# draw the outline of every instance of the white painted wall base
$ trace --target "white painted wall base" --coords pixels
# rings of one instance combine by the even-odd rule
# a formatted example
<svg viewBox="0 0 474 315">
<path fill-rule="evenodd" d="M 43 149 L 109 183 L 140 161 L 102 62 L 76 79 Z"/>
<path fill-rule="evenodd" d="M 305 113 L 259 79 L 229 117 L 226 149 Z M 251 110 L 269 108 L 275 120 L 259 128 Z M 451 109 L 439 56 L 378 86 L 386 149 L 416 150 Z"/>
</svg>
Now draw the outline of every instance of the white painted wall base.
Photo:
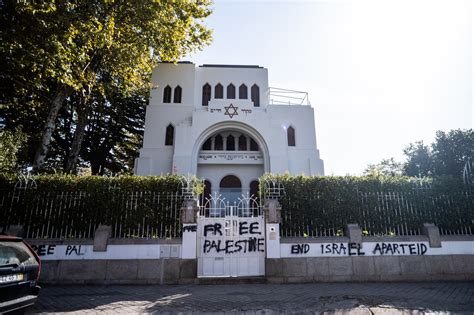
<svg viewBox="0 0 474 315">
<path fill-rule="evenodd" d="M 280 250 L 280 239 L 279 224 L 266 224 L 266 234 L 267 254 L 267 258 L 279 258 L 281 257 Z"/>
<path fill-rule="evenodd" d="M 186 259 L 196 259 L 196 255 L 197 249 L 196 250 L 197 238 L 197 224 L 183 224 L 183 231 L 181 251 L 181 258 Z"/>
</svg>

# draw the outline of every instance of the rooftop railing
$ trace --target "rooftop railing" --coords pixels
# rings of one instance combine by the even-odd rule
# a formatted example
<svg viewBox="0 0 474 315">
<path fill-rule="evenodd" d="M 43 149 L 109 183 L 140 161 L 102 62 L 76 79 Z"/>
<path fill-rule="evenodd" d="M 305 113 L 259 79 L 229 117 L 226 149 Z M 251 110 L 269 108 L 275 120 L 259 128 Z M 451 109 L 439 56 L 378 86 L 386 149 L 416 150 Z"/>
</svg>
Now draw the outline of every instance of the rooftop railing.
<svg viewBox="0 0 474 315">
<path fill-rule="evenodd" d="M 270 86 L 267 93 L 270 105 L 311 105 L 308 96 L 307 92 L 286 89 L 271 87 Z"/>
</svg>

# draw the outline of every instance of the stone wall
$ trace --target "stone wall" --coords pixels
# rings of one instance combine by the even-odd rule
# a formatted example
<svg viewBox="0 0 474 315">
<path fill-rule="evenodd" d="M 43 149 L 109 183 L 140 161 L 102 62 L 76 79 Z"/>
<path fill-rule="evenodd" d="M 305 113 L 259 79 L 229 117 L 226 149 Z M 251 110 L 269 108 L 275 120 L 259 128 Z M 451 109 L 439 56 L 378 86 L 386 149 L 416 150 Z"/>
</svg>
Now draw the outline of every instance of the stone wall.
<svg viewBox="0 0 474 315">
<path fill-rule="evenodd" d="M 447 280 L 474 280 L 474 255 L 446 255 L 444 256 L 393 256 L 343 257 L 309 257 L 270 259 L 266 259 L 266 277 L 268 282 L 275 283 L 316 282 L 363 281 L 424 281 Z"/>
<path fill-rule="evenodd" d="M 42 269 L 40 277 L 40 283 L 45 284 L 179 284 L 193 283 L 196 278 L 197 264 L 195 259 L 152 259 L 134 260 L 129 259 L 125 260 L 46 260 L 42 262 Z"/>
<path fill-rule="evenodd" d="M 348 237 L 316 238 L 284 238 L 276 240 L 276 246 L 267 246 L 265 264 L 265 277 L 258 278 L 260 282 L 281 283 L 311 282 L 368 281 L 399 281 L 474 280 L 474 236 L 438 236 L 439 242 L 425 235 L 418 236 L 366 237 L 355 239 Z M 183 251 L 189 246 L 195 250 L 195 240 L 180 239 L 160 240 L 104 239 L 101 246 L 97 246 L 99 240 L 28 240 L 43 260 L 40 282 L 44 284 L 67 284 L 71 283 L 98 284 L 188 284 L 202 282 L 197 277 L 197 259 L 188 257 L 183 260 Z M 267 227 L 267 234 L 272 231 Z M 266 238 L 271 240 L 271 235 Z"/>
</svg>

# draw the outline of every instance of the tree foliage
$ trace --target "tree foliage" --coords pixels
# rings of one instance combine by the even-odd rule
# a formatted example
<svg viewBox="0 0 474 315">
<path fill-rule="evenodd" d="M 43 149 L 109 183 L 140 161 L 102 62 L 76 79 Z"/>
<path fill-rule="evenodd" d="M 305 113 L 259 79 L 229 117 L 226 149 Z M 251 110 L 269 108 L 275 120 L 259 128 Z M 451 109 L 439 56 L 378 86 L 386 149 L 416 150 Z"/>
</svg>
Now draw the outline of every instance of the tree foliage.
<svg viewBox="0 0 474 315">
<path fill-rule="evenodd" d="M 433 167 L 432 154 L 429 146 L 425 145 L 422 140 L 418 142 L 411 143 L 404 149 L 404 153 L 407 158 L 407 162 L 403 165 L 403 171 L 404 175 L 411 176 L 425 177 L 433 175 Z"/>
<path fill-rule="evenodd" d="M 474 130 L 470 129 L 464 130 L 458 129 L 446 132 L 437 130 L 435 140 L 431 145 L 427 145 L 420 141 L 414 143 L 410 143 L 403 151 L 407 159 L 406 163 L 399 163 L 392 158 L 383 160 L 377 164 L 369 164 L 363 175 L 375 176 L 380 175 L 391 175 L 389 176 L 402 175 L 416 177 L 438 177 L 451 176 L 455 178 L 462 178 L 467 162 L 474 163 Z"/>
<path fill-rule="evenodd" d="M 19 127 L 16 130 L 12 131 L 2 128 L 0 131 L 0 173 L 6 173 L 6 174 L 15 172 L 17 169 L 17 154 L 19 149 L 26 140 L 26 136 Z"/>
<path fill-rule="evenodd" d="M 392 157 L 393 158 L 387 159 L 383 159 L 380 163 L 376 164 L 369 164 L 365 171 L 364 171 L 363 175 L 370 176 L 398 176 L 402 175 L 402 163 L 398 162 Z"/>
<path fill-rule="evenodd" d="M 474 130 L 470 129 L 464 130 L 458 129 L 447 132 L 437 131 L 435 141 L 429 146 L 425 145 L 421 142 L 417 142 L 408 146 L 404 152 L 407 157 L 407 161 L 404 167 L 404 174 L 410 176 L 451 176 L 460 178 L 463 174 L 463 170 L 467 162 L 474 160 Z"/>
<path fill-rule="evenodd" d="M 2 115 L 8 128 L 13 128 L 15 121 L 24 121 L 27 113 L 33 108 L 34 135 L 29 143 L 28 156 L 31 161 L 31 151 L 35 151 L 34 164 L 39 167 L 45 163 L 56 128 L 58 115 L 66 117 L 61 111 L 65 103 L 74 102 L 69 108 L 69 116 L 73 121 L 70 126 L 74 132 L 62 164 L 69 169 L 73 167 L 82 151 L 82 142 L 87 139 L 90 118 L 94 116 L 98 95 L 114 107 L 110 100 L 116 98 L 116 90 L 120 91 L 122 99 L 140 98 L 144 95 L 143 90 L 149 89 L 151 71 L 159 61 L 175 61 L 190 52 L 202 48 L 210 42 L 211 31 L 204 27 L 202 20 L 210 14 L 209 1 L 158 1 L 148 0 L 126 1 L 103 0 L 55 1 L 22 1 L 6 0 L 0 2 L 0 53 L 2 57 L 0 64 L 0 79 L 2 86 L 0 97 Z M 125 149 L 123 143 L 115 150 Z M 106 95 L 112 90 L 114 95 Z M 131 135 L 135 140 L 137 135 Z"/>
<path fill-rule="evenodd" d="M 457 129 L 459 130 L 452 130 L 448 132 L 437 131 L 435 141 L 432 146 L 433 173 L 440 176 L 444 175 L 461 176 L 465 165 L 468 160 L 474 161 L 474 129 L 464 130 Z"/>
</svg>

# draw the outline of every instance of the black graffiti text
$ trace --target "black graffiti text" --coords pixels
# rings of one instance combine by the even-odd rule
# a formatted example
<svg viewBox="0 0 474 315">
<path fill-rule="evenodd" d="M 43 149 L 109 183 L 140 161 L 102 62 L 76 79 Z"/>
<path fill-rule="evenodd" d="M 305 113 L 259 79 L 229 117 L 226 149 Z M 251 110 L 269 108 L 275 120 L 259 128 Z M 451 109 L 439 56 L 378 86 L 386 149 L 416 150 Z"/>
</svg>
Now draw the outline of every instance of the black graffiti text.
<svg viewBox="0 0 474 315">
<path fill-rule="evenodd" d="M 54 255 L 54 250 L 55 252 L 56 245 L 32 245 L 33 250 L 34 249 L 38 256 Z"/>
<path fill-rule="evenodd" d="M 349 246 L 348 251 L 349 256 L 364 256 L 365 254 L 366 253 L 361 250 L 362 247 L 361 244 L 355 243 L 349 243 L 348 246 Z"/>
<path fill-rule="evenodd" d="M 321 244 L 321 252 L 323 255 L 326 254 L 347 256 L 364 256 L 366 252 L 362 251 L 362 247 L 361 244 L 355 243 L 348 243 L 347 246 L 343 243 L 332 243 L 328 244 Z"/>
<path fill-rule="evenodd" d="M 422 243 L 404 243 L 400 244 L 394 243 L 376 243 L 375 247 L 372 254 L 385 255 L 394 255 L 398 254 L 405 255 L 403 254 L 416 255 L 424 255 L 427 251 L 427 246 Z"/>
<path fill-rule="evenodd" d="M 251 238 L 240 240 L 228 240 L 224 241 L 219 239 L 220 240 L 205 240 L 203 247 L 203 253 L 209 253 L 212 251 L 219 253 L 223 252 L 227 254 L 237 253 L 241 252 L 245 253 L 250 252 L 264 252 L 264 238 L 250 237 Z"/>
<path fill-rule="evenodd" d="M 347 255 L 348 252 L 346 251 L 348 250 L 347 246 L 343 243 L 332 243 L 328 244 L 321 244 L 321 253 L 324 254 L 330 254 L 343 255 Z"/>
<path fill-rule="evenodd" d="M 310 245 L 308 244 L 295 244 L 291 246 L 291 254 L 304 254 L 308 253 L 310 249 Z"/>
<path fill-rule="evenodd" d="M 244 221 L 243 222 L 239 222 L 239 235 L 250 234 L 259 234 L 260 236 L 261 232 L 259 230 L 259 223 L 257 222 L 253 222 L 249 224 L 248 222 Z"/>
<path fill-rule="evenodd" d="M 222 225 L 219 223 L 215 223 L 213 224 L 209 224 L 204 226 L 204 237 L 206 237 L 208 233 L 208 232 L 213 234 L 211 235 L 216 235 L 219 233 L 220 237 L 221 236 L 223 235 L 221 229 L 222 229 Z"/>
<path fill-rule="evenodd" d="M 183 227 L 183 232 L 196 232 L 197 230 L 197 226 L 195 225 L 188 225 Z"/>
<path fill-rule="evenodd" d="M 84 252 L 81 251 L 82 247 L 81 245 L 67 245 L 65 253 L 66 256 L 69 256 L 73 254 L 78 255 L 84 255 Z"/>
</svg>

